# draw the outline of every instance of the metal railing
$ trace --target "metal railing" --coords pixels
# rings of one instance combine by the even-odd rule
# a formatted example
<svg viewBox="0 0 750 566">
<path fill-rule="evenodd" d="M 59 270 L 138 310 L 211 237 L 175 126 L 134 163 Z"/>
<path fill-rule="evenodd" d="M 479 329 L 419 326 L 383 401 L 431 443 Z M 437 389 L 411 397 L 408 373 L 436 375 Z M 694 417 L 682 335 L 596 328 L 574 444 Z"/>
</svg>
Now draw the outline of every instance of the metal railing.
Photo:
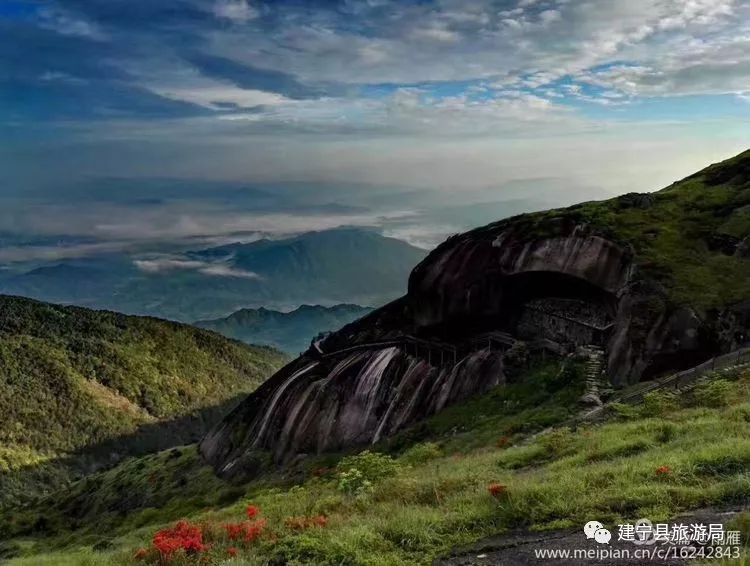
<svg viewBox="0 0 750 566">
<path fill-rule="evenodd" d="M 686 370 L 660 378 L 656 379 L 633 391 L 628 392 L 612 399 L 602 406 L 572 419 L 570 423 L 578 423 L 587 421 L 598 420 L 605 416 L 607 409 L 614 403 L 632 404 L 641 400 L 649 393 L 668 388 L 679 390 L 695 384 L 700 378 L 714 371 L 745 364 L 750 362 L 750 347 L 744 347 L 728 353 L 714 357 Z"/>
<path fill-rule="evenodd" d="M 357 344 L 330 352 L 321 352 L 318 347 L 316 354 L 323 359 L 331 359 L 359 351 L 379 349 L 390 347 L 403 347 L 416 356 L 426 358 L 430 364 L 439 360 L 440 366 L 451 361 L 455 366 L 460 357 L 472 352 L 484 349 L 492 350 L 494 346 L 500 348 L 508 348 L 514 344 L 515 340 L 511 335 L 501 332 L 492 332 L 475 336 L 470 338 L 462 344 L 456 345 L 438 341 L 419 338 L 411 335 L 404 335 L 387 340 Z"/>
</svg>

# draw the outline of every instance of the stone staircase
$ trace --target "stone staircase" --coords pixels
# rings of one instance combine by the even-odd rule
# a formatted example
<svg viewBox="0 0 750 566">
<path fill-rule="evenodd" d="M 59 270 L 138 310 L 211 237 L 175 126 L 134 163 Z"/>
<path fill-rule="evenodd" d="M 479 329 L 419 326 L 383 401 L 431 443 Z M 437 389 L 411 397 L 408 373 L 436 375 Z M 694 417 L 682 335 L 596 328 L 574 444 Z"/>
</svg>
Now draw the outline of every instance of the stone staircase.
<svg viewBox="0 0 750 566">
<path fill-rule="evenodd" d="M 607 399 L 607 404 L 600 404 L 566 422 L 564 426 L 575 426 L 584 422 L 597 422 L 606 420 L 608 407 L 613 403 L 628 404 L 634 405 L 642 402 L 645 396 L 649 393 L 660 390 L 672 391 L 678 393 L 682 393 L 690 390 L 701 384 L 729 373 L 744 368 L 750 368 L 750 346 L 745 346 L 731 352 L 710 359 L 694 367 L 680 372 L 637 384 L 619 392 Z"/>
<path fill-rule="evenodd" d="M 601 394 L 606 385 L 606 381 L 604 378 L 604 373 L 605 353 L 603 349 L 594 345 L 588 345 L 579 348 L 577 353 L 582 356 L 586 356 L 585 369 L 585 391 L 579 401 L 585 410 L 590 410 L 602 406 Z"/>
</svg>

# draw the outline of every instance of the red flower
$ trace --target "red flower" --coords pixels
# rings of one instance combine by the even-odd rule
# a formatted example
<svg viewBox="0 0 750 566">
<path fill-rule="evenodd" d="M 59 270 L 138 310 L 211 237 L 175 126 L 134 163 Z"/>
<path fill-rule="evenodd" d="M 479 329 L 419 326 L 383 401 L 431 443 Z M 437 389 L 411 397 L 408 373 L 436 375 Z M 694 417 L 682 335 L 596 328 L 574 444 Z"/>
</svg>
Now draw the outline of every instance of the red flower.
<svg viewBox="0 0 750 566">
<path fill-rule="evenodd" d="M 266 520 L 262 519 L 251 523 L 247 523 L 245 527 L 245 542 L 253 542 L 259 538 L 262 535 L 267 523 Z"/>
<path fill-rule="evenodd" d="M 145 548 L 140 548 L 135 552 L 134 557 L 135 559 L 140 560 L 145 559 L 149 551 Z"/>
<path fill-rule="evenodd" d="M 250 519 L 254 519 L 260 512 L 260 510 L 257 506 L 253 505 L 249 505 L 246 509 L 246 513 L 248 518 Z"/>
<path fill-rule="evenodd" d="M 262 519 L 255 521 L 248 521 L 240 523 L 231 523 L 223 525 L 224 530 L 225 529 L 230 540 L 236 540 L 243 539 L 247 542 L 253 542 L 261 536 L 267 524 L 266 520 Z"/>
<path fill-rule="evenodd" d="M 239 551 L 236 547 L 229 547 L 227 550 L 228 555 L 231 557 L 235 557 L 238 555 Z"/>
<path fill-rule="evenodd" d="M 491 483 L 488 487 L 488 491 L 493 497 L 497 498 L 507 493 L 507 486 L 497 483 Z"/>
<path fill-rule="evenodd" d="M 661 466 L 656 469 L 656 473 L 657 477 L 663 477 L 671 474 L 672 472 L 671 468 L 668 466 Z"/>
<path fill-rule="evenodd" d="M 327 517 L 323 516 L 324 515 L 320 515 L 311 518 L 312 523 L 316 526 L 323 527 L 327 525 L 328 521 Z"/>
<path fill-rule="evenodd" d="M 244 534 L 245 526 L 243 523 L 237 523 L 235 524 L 227 524 L 223 525 L 224 529 L 225 529 L 230 540 L 236 540 L 240 538 Z"/>
<path fill-rule="evenodd" d="M 203 533 L 200 527 L 189 523 L 188 521 L 179 521 L 174 527 L 161 530 L 156 533 L 153 538 L 153 545 L 159 552 L 165 561 L 170 561 L 177 552 L 181 550 L 188 554 L 195 554 L 203 552 L 208 548 L 203 542 Z"/>
</svg>

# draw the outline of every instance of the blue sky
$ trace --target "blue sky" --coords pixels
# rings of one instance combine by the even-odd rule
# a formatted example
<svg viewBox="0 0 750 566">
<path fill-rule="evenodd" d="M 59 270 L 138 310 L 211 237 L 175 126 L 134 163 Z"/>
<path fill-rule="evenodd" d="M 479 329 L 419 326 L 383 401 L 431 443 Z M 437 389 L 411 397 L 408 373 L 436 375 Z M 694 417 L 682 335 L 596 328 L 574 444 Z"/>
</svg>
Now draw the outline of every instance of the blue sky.
<svg viewBox="0 0 750 566">
<path fill-rule="evenodd" d="M 425 1 L 351 0 L 339 2 L 234 0 L 3 0 L 0 4 L 0 165 L 2 172 L 0 230 L 19 241 L 76 236 L 112 249 L 137 241 L 205 236 L 228 239 L 247 231 L 288 232 L 350 223 L 373 224 L 425 245 L 472 222 L 470 215 L 455 226 L 444 226 L 444 214 L 426 214 L 425 209 L 508 201 L 536 207 L 610 196 L 628 190 L 652 190 L 750 146 L 750 2 L 739 0 L 455 0 Z M 273 194 L 274 207 L 241 196 L 243 187 L 261 187 Z M 140 199 L 112 198 L 113 184 L 125 180 Z M 0 261 L 22 258 L 26 252 L 15 250 Z M 215 186 L 236 187 L 230 196 Z"/>
</svg>

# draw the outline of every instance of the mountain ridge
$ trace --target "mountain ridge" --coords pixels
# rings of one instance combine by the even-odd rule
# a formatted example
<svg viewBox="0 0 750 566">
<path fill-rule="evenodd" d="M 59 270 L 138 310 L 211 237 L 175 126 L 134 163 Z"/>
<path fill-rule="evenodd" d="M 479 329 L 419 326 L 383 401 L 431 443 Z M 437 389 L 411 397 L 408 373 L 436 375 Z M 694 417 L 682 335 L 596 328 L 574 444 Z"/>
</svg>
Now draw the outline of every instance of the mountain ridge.
<svg viewBox="0 0 750 566">
<path fill-rule="evenodd" d="M 56 302 L 189 322 L 226 316 L 241 308 L 257 308 L 263 306 L 283 310 L 306 303 L 335 304 L 344 303 L 383 304 L 402 294 L 409 269 L 427 252 L 400 240 L 383 236 L 372 230 L 359 228 L 338 228 L 304 233 L 294 237 L 241 244 L 236 243 L 177 254 L 162 254 L 141 256 L 105 255 L 85 259 L 64 261 L 0 279 L 0 292 Z"/>
<path fill-rule="evenodd" d="M 373 308 L 350 304 L 342 304 L 330 306 L 304 304 L 289 312 L 282 312 L 262 307 L 255 309 L 241 309 L 224 318 L 198 321 L 193 324 L 199 327 L 216 331 L 226 336 L 250 343 L 273 346 L 290 353 L 298 353 L 307 349 L 312 339 L 321 333 L 332 331 L 360 317 L 372 312 Z"/>
<path fill-rule="evenodd" d="M 87 467 L 105 465 L 142 450 L 147 442 L 138 436 L 147 433 L 149 446 L 157 437 L 150 430 L 163 429 L 156 445 L 164 445 L 171 438 L 197 439 L 221 414 L 218 408 L 251 391 L 286 360 L 281 353 L 266 347 L 252 347 L 208 331 L 150 317 L 135 317 L 109 311 L 95 311 L 81 307 L 61 306 L 20 297 L 0 295 L 0 412 L 4 419 L 0 431 L 0 468 L 8 472 L 0 478 L 2 489 L 0 504 L 9 498 L 30 496 L 37 487 L 24 482 L 15 484 L 11 473 L 33 464 L 56 466 L 55 460 L 85 461 Z M 89 458 L 82 456 L 99 446 L 108 447 Z M 184 420 L 182 429 L 170 427 L 170 421 Z M 61 471 L 62 480 L 69 472 Z"/>
</svg>

